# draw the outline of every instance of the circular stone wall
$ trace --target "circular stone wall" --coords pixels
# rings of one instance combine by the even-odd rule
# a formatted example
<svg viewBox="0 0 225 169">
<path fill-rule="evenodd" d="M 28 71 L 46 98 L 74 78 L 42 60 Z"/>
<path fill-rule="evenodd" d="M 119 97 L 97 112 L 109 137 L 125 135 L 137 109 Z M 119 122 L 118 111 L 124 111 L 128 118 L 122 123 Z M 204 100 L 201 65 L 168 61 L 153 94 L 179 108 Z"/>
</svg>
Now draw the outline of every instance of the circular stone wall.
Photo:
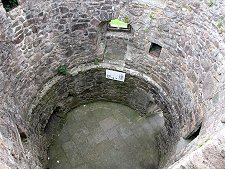
<svg viewBox="0 0 225 169">
<path fill-rule="evenodd" d="M 220 0 L 212 2 L 195 0 L 189 1 L 172 0 L 164 1 L 145 1 L 141 0 L 135 1 L 116 0 L 94 1 L 76 1 L 68 0 L 64 1 L 42 0 L 38 1 L 30 0 L 19 0 L 19 6 L 7 13 L 0 2 L 0 98 L 0 164 L 5 168 L 40 168 L 41 154 L 45 151 L 44 146 L 40 144 L 45 142 L 45 138 L 40 134 L 53 110 L 62 98 L 63 105 L 67 103 L 65 97 L 76 98 L 71 95 L 64 95 L 63 90 L 68 90 L 64 87 L 63 78 L 66 83 L 71 83 L 72 77 L 57 78 L 57 68 L 63 64 L 68 65 L 68 69 L 76 68 L 83 64 L 92 64 L 106 59 L 104 51 L 110 53 L 109 46 L 117 46 L 117 42 L 124 47 L 121 50 L 124 55 L 115 61 L 115 67 L 132 75 L 128 70 L 133 70 L 139 74 L 144 74 L 151 79 L 150 84 L 158 93 L 153 93 L 159 107 L 163 110 L 166 121 L 166 128 L 160 135 L 161 150 L 167 151 L 175 135 L 188 138 L 202 125 L 199 136 L 180 153 L 174 154 L 167 163 L 168 168 L 221 168 L 224 164 L 224 134 L 224 128 L 225 76 L 225 53 L 224 14 L 225 0 Z M 123 20 L 128 20 L 132 27 L 132 33 L 128 34 L 113 33 L 103 29 L 101 24 L 116 18 Z M 156 57 L 149 54 L 149 49 L 152 43 L 159 44 L 162 48 L 160 56 Z M 137 87 L 137 92 L 132 95 L 137 97 L 149 91 L 141 87 L 136 82 L 144 78 L 137 78 L 134 83 L 127 86 Z M 140 102 L 134 102 L 126 96 L 118 100 L 145 111 L 145 103 L 143 108 L 139 106 Z M 55 88 L 44 88 L 50 84 L 56 84 Z M 42 97 L 49 103 L 49 107 L 43 103 Z M 91 100 L 92 94 L 83 93 Z M 55 102 L 47 99 L 52 95 Z M 34 107 L 41 103 L 43 107 Z M 115 89 L 108 88 L 109 93 Z M 63 94 L 64 98 L 55 92 Z M 102 96 L 98 90 L 98 97 Z M 56 79 L 56 83 L 50 83 Z M 122 87 L 118 85 L 118 91 Z M 83 98 L 81 94 L 77 97 Z M 144 79 L 148 85 L 148 80 Z"/>
<path fill-rule="evenodd" d="M 106 78 L 106 69 L 109 68 L 116 70 L 114 66 L 107 63 L 99 63 L 99 65 L 82 65 L 78 68 L 74 68 L 68 76 L 58 76 L 47 84 L 43 89 L 40 96 L 37 97 L 38 99 L 34 101 L 32 111 L 27 115 L 26 120 L 29 124 L 30 127 L 28 135 L 32 138 L 32 142 L 40 148 L 36 151 L 42 154 L 40 156 L 47 160 L 46 155 L 42 156 L 46 153 L 47 147 L 43 147 L 45 142 L 48 147 L 47 141 L 42 139 L 46 136 L 44 132 L 46 127 L 48 124 L 50 117 L 55 111 L 56 109 L 60 109 L 61 115 L 63 115 L 78 106 L 85 103 L 94 102 L 101 100 L 115 102 L 126 105 L 142 113 L 141 116 L 149 116 L 160 111 L 163 112 L 165 119 L 165 124 L 166 128 L 162 131 L 165 137 L 159 137 L 160 144 L 157 146 L 163 146 L 164 148 L 161 152 L 162 158 L 173 149 L 172 145 L 174 145 L 178 138 L 179 128 L 179 122 L 174 118 L 176 115 L 172 107 L 165 96 L 165 92 L 151 79 L 145 75 L 130 69 L 123 69 L 126 74 L 125 82 L 114 81 Z M 117 65 L 117 70 L 122 70 Z M 166 133 L 169 134 L 166 138 Z"/>
</svg>

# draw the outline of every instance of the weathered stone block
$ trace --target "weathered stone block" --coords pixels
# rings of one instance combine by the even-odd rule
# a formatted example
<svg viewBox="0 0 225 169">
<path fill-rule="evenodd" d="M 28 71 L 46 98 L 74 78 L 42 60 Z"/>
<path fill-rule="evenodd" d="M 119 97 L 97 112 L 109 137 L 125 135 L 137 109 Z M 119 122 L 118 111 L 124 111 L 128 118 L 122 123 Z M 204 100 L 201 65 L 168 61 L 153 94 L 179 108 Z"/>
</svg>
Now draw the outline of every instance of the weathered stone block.
<svg viewBox="0 0 225 169">
<path fill-rule="evenodd" d="M 76 24 L 71 27 L 71 31 L 73 32 L 73 31 L 86 29 L 88 26 L 88 24 L 86 23 L 78 23 L 80 24 Z"/>
<path fill-rule="evenodd" d="M 69 9 L 66 7 L 59 7 L 59 11 L 63 14 L 69 12 Z"/>
</svg>

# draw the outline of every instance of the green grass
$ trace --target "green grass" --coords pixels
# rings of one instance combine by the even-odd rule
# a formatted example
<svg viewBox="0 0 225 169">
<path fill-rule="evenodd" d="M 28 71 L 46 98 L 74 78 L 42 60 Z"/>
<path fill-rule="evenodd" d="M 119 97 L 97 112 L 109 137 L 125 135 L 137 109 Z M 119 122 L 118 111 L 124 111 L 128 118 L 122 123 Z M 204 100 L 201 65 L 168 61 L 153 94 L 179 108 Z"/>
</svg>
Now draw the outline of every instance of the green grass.
<svg viewBox="0 0 225 169">
<path fill-rule="evenodd" d="M 223 26 L 222 21 L 218 21 L 217 23 L 217 27 L 220 28 Z"/>
<path fill-rule="evenodd" d="M 211 1 L 209 3 L 208 1 L 208 6 L 211 7 L 215 4 Z"/>
<path fill-rule="evenodd" d="M 123 19 L 125 23 L 129 23 L 129 17 L 128 16 L 124 16 L 124 19 Z"/>
<path fill-rule="evenodd" d="M 149 32 L 149 28 L 146 27 L 142 30 L 144 30 L 144 32 L 148 33 Z"/>
<path fill-rule="evenodd" d="M 181 164 L 180 169 L 186 169 L 186 167 L 182 165 Z"/>
<path fill-rule="evenodd" d="M 211 137 L 209 137 L 207 138 L 197 145 L 198 147 L 199 148 L 206 144 L 206 143 L 214 138 Z"/>
<path fill-rule="evenodd" d="M 95 59 L 94 62 L 95 65 L 99 65 L 99 60 L 97 59 Z"/>
<path fill-rule="evenodd" d="M 153 15 L 155 14 L 150 13 L 149 16 L 150 19 L 153 20 L 157 18 Z"/>
<path fill-rule="evenodd" d="M 221 33 L 225 33 L 225 29 L 221 29 L 220 32 Z"/>
<path fill-rule="evenodd" d="M 68 74 L 68 70 L 67 65 L 59 65 L 58 70 L 57 68 L 57 73 L 60 75 L 64 75 L 64 76 Z"/>
<path fill-rule="evenodd" d="M 126 23 L 117 19 L 113 19 L 115 20 L 111 20 L 110 25 L 112 27 L 124 28 L 128 28 L 128 23 Z"/>
<path fill-rule="evenodd" d="M 186 8 L 189 12 L 192 12 L 193 11 L 192 7 L 186 4 L 182 4 L 182 8 Z"/>
<path fill-rule="evenodd" d="M 189 11 L 190 12 L 194 11 L 193 10 L 191 6 L 187 6 L 187 8 Z"/>
</svg>

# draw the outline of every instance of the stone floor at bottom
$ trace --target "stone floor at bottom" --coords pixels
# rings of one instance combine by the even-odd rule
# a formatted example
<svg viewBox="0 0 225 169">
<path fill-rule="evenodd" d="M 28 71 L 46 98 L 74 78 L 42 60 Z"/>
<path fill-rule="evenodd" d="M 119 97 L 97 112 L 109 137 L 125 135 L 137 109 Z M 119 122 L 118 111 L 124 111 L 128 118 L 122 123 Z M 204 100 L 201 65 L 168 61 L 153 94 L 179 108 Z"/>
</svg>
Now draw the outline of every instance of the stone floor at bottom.
<svg viewBox="0 0 225 169">
<path fill-rule="evenodd" d="M 48 153 L 48 169 L 156 169 L 157 167 L 159 157 L 158 154 L 157 143 L 154 136 L 157 135 L 164 124 L 163 118 L 159 115 L 154 115 L 147 118 L 139 116 L 137 112 L 126 106 L 119 104 L 108 102 L 97 102 L 81 106 L 68 113 L 66 122 L 61 130 L 49 148 Z"/>
</svg>

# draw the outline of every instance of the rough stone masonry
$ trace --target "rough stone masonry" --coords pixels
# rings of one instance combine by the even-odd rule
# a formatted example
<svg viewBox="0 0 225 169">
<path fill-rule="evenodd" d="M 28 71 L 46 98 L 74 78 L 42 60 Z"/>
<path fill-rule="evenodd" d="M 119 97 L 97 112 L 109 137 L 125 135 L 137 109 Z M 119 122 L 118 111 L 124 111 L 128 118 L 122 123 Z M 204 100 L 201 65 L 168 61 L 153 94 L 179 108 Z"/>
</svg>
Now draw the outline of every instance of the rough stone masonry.
<svg viewBox="0 0 225 169">
<path fill-rule="evenodd" d="M 118 102 L 129 106 L 145 114 L 153 102 L 157 104 L 163 112 L 165 120 L 165 126 L 158 137 L 161 155 L 160 168 L 175 169 L 185 168 L 198 169 L 225 169 L 225 126 L 224 121 L 225 105 L 225 0 L 163 0 L 159 1 L 131 0 L 84 0 L 80 1 L 72 0 L 18 0 L 19 5 L 7 13 L 0 0 L 0 168 L 7 169 L 33 169 L 44 168 L 48 140 L 43 130 L 47 124 L 52 113 L 58 106 L 66 113 L 81 104 L 101 100 Z M 131 32 L 110 32 L 107 28 L 107 22 L 116 18 L 129 22 L 132 28 Z M 105 79 L 105 69 L 110 69 L 125 72 L 127 77 L 124 83 L 112 81 Z M 174 153 L 174 148 L 180 137 L 189 138 L 198 130 L 201 125 L 200 133 L 190 144 L 178 153 Z M 123 51 L 118 53 L 119 57 L 112 59 L 107 59 L 104 51 L 114 51 L 118 43 Z M 148 53 L 152 42 L 162 47 L 160 56 L 154 57 Z M 58 74 L 57 69 L 61 65 L 68 65 L 68 74 L 64 76 Z"/>
</svg>

